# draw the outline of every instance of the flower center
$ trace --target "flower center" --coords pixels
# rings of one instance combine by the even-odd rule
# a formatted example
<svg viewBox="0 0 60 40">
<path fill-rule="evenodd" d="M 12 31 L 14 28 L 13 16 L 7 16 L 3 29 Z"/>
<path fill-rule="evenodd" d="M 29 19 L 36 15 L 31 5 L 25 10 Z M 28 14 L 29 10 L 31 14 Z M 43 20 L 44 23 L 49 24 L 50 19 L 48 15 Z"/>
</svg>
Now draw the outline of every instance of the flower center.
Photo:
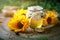
<svg viewBox="0 0 60 40">
<path fill-rule="evenodd" d="M 24 25 L 20 22 L 19 21 L 17 25 L 20 30 Z"/>
<path fill-rule="evenodd" d="M 48 17 L 47 21 L 49 25 L 50 23 L 51 25 L 51 21 L 52 21 L 51 17 Z"/>
</svg>

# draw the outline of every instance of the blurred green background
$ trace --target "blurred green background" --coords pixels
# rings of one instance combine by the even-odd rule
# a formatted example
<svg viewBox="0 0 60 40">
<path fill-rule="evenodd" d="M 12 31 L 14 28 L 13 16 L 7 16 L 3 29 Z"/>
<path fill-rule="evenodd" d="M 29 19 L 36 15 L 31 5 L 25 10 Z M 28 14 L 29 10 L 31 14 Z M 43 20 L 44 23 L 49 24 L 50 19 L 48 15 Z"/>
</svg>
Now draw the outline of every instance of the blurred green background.
<svg viewBox="0 0 60 40">
<path fill-rule="evenodd" d="M 59 12 L 60 10 L 60 2 L 59 4 L 60 1 L 58 0 L 0 0 L 0 10 L 5 6 L 17 6 L 21 8 L 27 8 L 29 6 L 33 6 L 37 5 L 41 6 L 46 9 L 49 10 L 55 10 Z"/>
</svg>

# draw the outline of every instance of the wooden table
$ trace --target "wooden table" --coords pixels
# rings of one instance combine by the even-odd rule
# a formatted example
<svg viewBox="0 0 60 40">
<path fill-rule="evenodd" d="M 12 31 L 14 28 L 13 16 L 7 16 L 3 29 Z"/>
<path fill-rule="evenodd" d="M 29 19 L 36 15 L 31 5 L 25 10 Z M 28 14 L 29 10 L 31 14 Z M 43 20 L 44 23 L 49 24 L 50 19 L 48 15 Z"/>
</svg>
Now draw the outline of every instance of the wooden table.
<svg viewBox="0 0 60 40">
<path fill-rule="evenodd" d="M 10 18 L 5 18 L 3 23 L 0 23 L 0 39 L 5 40 L 60 40 L 60 24 L 59 23 L 52 28 L 51 27 L 48 31 L 41 33 L 35 33 L 37 32 L 33 33 L 19 33 L 20 35 L 19 36 L 14 33 L 15 32 L 10 31 L 7 25 L 8 22 Z"/>
</svg>

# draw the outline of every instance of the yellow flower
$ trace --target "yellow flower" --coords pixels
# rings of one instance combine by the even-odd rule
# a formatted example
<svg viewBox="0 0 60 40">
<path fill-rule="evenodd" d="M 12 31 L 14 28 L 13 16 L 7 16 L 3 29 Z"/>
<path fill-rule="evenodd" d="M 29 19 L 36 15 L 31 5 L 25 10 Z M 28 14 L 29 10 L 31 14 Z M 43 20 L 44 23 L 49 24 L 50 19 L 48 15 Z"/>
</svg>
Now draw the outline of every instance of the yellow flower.
<svg viewBox="0 0 60 40">
<path fill-rule="evenodd" d="M 44 21 L 44 25 L 47 26 L 52 24 L 56 24 L 58 21 L 57 17 L 57 13 L 54 11 L 47 11 Z"/>
<path fill-rule="evenodd" d="M 29 20 L 26 16 L 22 15 L 15 14 L 13 18 L 12 17 L 8 23 L 8 25 L 11 31 L 12 30 L 15 32 L 25 32 L 29 26 L 30 24 L 29 25 Z"/>
</svg>

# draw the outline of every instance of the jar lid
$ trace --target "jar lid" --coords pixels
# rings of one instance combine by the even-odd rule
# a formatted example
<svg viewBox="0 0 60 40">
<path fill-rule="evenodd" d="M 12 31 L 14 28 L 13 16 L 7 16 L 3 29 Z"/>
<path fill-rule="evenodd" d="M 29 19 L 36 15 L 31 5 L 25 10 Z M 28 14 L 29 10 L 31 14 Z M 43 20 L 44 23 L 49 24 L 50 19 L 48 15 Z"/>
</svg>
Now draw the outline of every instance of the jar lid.
<svg viewBox="0 0 60 40">
<path fill-rule="evenodd" d="M 27 10 L 33 10 L 31 11 L 36 10 L 38 11 L 43 9 L 43 7 L 39 6 L 32 6 L 27 8 L 29 9 Z"/>
</svg>

